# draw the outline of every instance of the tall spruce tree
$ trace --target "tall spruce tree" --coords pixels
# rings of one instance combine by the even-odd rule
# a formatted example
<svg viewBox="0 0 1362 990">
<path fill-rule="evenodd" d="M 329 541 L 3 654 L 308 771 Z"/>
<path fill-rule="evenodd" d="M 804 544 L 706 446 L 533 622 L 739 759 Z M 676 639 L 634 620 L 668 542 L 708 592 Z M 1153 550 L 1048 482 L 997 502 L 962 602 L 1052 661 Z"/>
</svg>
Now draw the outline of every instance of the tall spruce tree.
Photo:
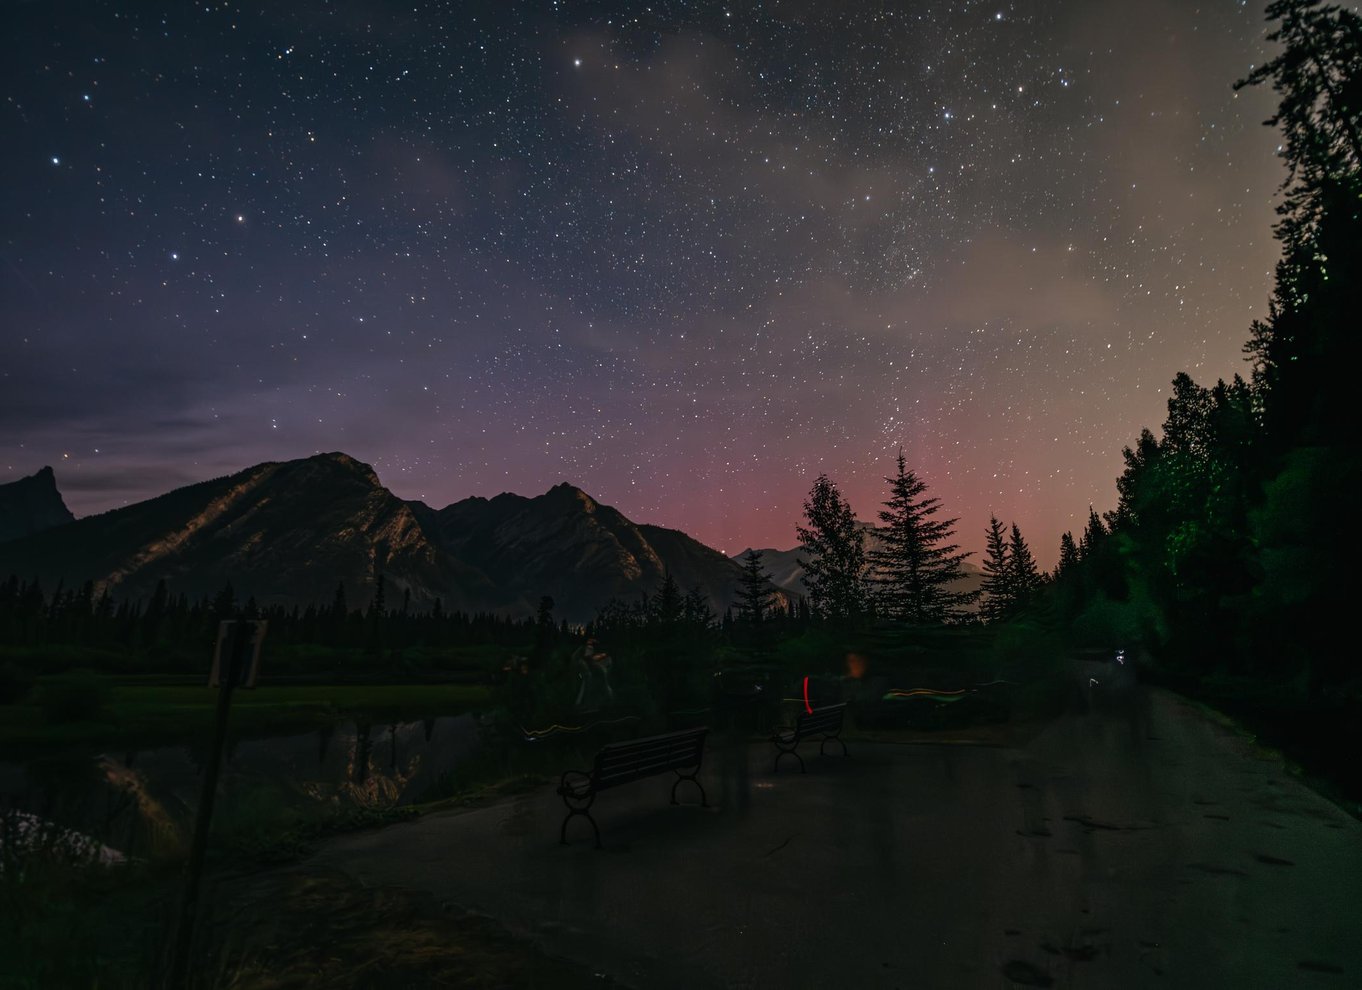
<svg viewBox="0 0 1362 990">
<path fill-rule="evenodd" d="M 995 515 L 991 517 L 989 526 L 986 532 L 986 554 L 982 567 L 985 576 L 980 589 L 982 596 L 980 614 L 986 622 L 998 621 L 1006 615 L 1010 608 L 1010 591 L 1008 579 L 1008 549 L 1004 528 Z"/>
<path fill-rule="evenodd" d="M 738 615 L 741 620 L 754 624 L 759 624 L 767 620 L 773 610 L 777 594 L 769 575 L 763 568 L 761 552 L 749 548 L 743 557 L 743 572 L 737 592 Z"/>
<path fill-rule="evenodd" d="M 1054 575 L 1056 580 L 1067 574 L 1071 573 L 1074 567 L 1078 564 L 1079 558 L 1078 549 L 1071 531 L 1067 531 L 1061 535 L 1059 556 Z"/>
<path fill-rule="evenodd" d="M 1011 527 L 1011 532 L 1008 550 L 1008 567 L 1012 610 L 1023 609 L 1033 601 L 1043 582 L 1033 555 L 1025 541 L 1015 521 Z"/>
<path fill-rule="evenodd" d="M 1093 507 L 1090 506 L 1090 515 L 1078 548 L 1079 558 L 1088 558 L 1103 541 L 1107 534 L 1107 530 L 1102 520 Z"/>
<path fill-rule="evenodd" d="M 664 573 L 664 579 L 657 592 L 647 603 L 644 611 L 652 622 L 665 627 L 671 627 L 680 622 L 683 616 L 683 595 L 675 578 L 668 569 Z"/>
<path fill-rule="evenodd" d="M 808 590 L 809 604 L 817 614 L 836 621 L 854 620 L 866 614 L 870 606 L 867 562 L 864 533 L 858 526 L 853 511 L 835 484 L 824 474 L 819 474 L 804 505 L 806 525 L 797 525 L 796 530 L 803 554 L 797 561 L 804 570 L 802 580 Z"/>
<path fill-rule="evenodd" d="M 891 617 L 917 624 L 939 623 L 963 619 L 968 613 L 965 607 L 978 599 L 980 592 L 956 592 L 949 587 L 963 579 L 962 564 L 972 553 L 960 551 L 958 545 L 950 542 L 957 519 L 932 519 L 940 508 L 940 499 L 923 496 L 928 486 L 907 469 L 904 454 L 899 450 L 896 475 L 885 479 L 890 484 L 890 494 L 878 516 L 883 525 L 876 530 L 881 544 L 870 556 L 882 608 Z"/>
<path fill-rule="evenodd" d="M 1281 53 L 1234 84 L 1236 89 L 1269 82 L 1280 98 L 1277 112 L 1265 123 L 1280 129 L 1285 139 L 1282 153 L 1289 170 L 1278 211 L 1282 218 L 1276 231 L 1289 252 L 1314 238 L 1319 223 L 1329 207 L 1330 194 L 1341 186 L 1357 192 L 1358 174 L 1362 164 L 1362 19 L 1356 12 L 1316 0 L 1277 0 L 1266 7 L 1267 19 L 1278 23 L 1267 39 L 1282 44 Z"/>
</svg>

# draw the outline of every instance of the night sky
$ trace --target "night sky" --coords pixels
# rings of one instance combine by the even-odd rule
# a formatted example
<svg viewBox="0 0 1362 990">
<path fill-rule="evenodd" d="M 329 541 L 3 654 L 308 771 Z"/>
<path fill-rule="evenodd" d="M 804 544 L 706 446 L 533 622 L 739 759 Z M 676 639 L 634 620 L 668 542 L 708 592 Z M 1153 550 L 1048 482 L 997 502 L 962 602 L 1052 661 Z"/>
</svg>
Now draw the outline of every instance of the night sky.
<svg viewBox="0 0 1362 990">
<path fill-rule="evenodd" d="M 1267 52 L 1259 3 L 1187 2 L 618 3 L 42 3 L 5 4 L 0 132 L 0 483 L 52 464 L 69 505 L 82 516 L 257 463 L 340 449 L 372 464 L 395 493 L 439 506 L 472 494 L 537 494 L 566 479 L 636 520 L 680 528 L 722 550 L 793 545 L 802 500 L 820 470 L 839 482 L 862 518 L 872 518 L 899 446 L 977 550 L 990 512 L 1019 523 L 1044 566 L 1054 562 L 1060 532 L 1113 505 L 1123 446 L 1162 421 L 1171 378 L 1182 369 L 1206 384 L 1246 369 L 1240 351 L 1252 318 L 1264 315 L 1276 249 L 1270 230 L 1280 178 L 1269 92 L 1230 89 Z"/>
</svg>

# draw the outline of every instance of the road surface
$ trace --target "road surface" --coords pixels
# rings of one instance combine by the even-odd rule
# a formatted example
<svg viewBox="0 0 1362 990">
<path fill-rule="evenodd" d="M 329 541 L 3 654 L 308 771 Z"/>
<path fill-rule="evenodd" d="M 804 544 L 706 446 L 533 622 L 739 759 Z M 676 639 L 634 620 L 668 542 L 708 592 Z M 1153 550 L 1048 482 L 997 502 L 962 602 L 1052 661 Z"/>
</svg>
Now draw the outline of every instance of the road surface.
<svg viewBox="0 0 1362 990">
<path fill-rule="evenodd" d="M 429 815 L 413 822 L 333 841 L 314 861 L 365 881 L 428 890 L 449 904 L 489 915 L 550 953 L 582 962 L 625 985 L 653 988 L 938 987 L 1341 987 L 1362 985 L 1362 824 L 1291 777 L 1280 761 L 1170 692 L 1133 686 L 1118 704 L 1065 714 L 1021 746 L 853 743 L 850 758 L 812 755 L 807 774 L 770 772 L 771 746 L 711 751 L 703 776 L 713 809 L 668 804 L 671 779 L 660 777 L 601 794 L 594 808 L 607 848 L 593 850 L 589 824 L 574 820 L 568 847 L 557 844 L 563 806 L 550 786 L 485 808 Z"/>
</svg>

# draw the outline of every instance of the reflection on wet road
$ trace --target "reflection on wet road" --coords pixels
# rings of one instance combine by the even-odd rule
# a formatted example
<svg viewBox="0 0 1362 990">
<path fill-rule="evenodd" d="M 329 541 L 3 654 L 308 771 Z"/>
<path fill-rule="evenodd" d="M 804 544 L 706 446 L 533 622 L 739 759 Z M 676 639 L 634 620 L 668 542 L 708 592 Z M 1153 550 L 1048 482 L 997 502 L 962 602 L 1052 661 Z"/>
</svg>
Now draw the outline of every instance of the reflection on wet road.
<svg viewBox="0 0 1362 990">
<path fill-rule="evenodd" d="M 852 743 L 850 759 L 813 757 L 807 774 L 771 775 L 769 746 L 726 749 L 718 738 L 702 777 L 718 808 L 669 806 L 665 777 L 605 792 L 595 805 L 607 848 L 556 844 L 563 809 L 549 787 L 490 807 L 445 814 L 332 842 L 315 860 L 365 880 L 429 890 L 451 903 L 489 914 L 554 953 L 582 961 L 628 984 L 653 987 L 785 987 L 813 985 L 876 987 L 1266 987 L 1355 985 L 1362 971 L 1362 825 L 1294 780 L 1279 763 L 1170 693 L 1139 687 L 1109 663 L 1093 668 L 1083 705 L 1016 747 Z"/>
</svg>

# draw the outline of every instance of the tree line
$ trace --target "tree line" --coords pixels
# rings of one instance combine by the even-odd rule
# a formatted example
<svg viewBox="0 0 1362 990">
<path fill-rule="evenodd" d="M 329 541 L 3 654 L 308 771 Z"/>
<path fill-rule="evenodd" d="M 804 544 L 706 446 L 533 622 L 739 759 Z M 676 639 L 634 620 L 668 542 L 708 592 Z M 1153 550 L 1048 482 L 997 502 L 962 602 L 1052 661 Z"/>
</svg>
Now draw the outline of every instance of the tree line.
<svg viewBox="0 0 1362 990">
<path fill-rule="evenodd" d="M 1266 9 L 1280 53 L 1235 86 L 1271 85 L 1279 105 L 1267 124 L 1281 129 L 1286 173 L 1274 233 L 1281 246 L 1267 317 L 1252 324 L 1244 351 L 1252 371 L 1206 388 L 1185 374 L 1177 375 L 1160 435 L 1145 430 L 1125 452 L 1116 508 L 1088 526 L 1086 560 L 1062 562 L 1054 599 L 1064 620 L 1139 638 L 1171 665 L 1197 675 L 1212 670 L 1298 685 L 1310 698 L 1357 680 L 1358 667 L 1342 644 L 1350 639 L 1347 524 L 1362 471 L 1352 379 L 1362 350 L 1362 139 L 1362 19 L 1353 11 L 1311 0 L 1277 0 Z"/>
<path fill-rule="evenodd" d="M 989 519 L 977 618 L 988 623 L 1022 618 L 1051 622 L 1092 643 L 1142 643 L 1170 666 L 1300 681 L 1310 696 L 1356 678 L 1358 667 L 1338 645 L 1349 639 L 1346 523 L 1362 474 L 1352 379 L 1362 351 L 1362 129 L 1362 18 L 1350 10 L 1312 0 L 1277 0 L 1266 8 L 1280 53 L 1235 86 L 1271 85 L 1278 97 L 1277 111 L 1266 123 L 1283 131 L 1282 157 L 1288 169 L 1274 233 L 1282 248 L 1266 318 L 1253 323 L 1244 349 L 1251 373 L 1203 387 L 1185 373 L 1177 374 L 1160 434 L 1145 429 L 1125 451 L 1115 509 L 1100 515 L 1091 508 L 1082 534 L 1063 533 L 1056 570 L 1041 574 L 1019 528 Z M 955 519 L 938 518 L 939 506 L 900 455 L 872 546 L 834 482 L 820 475 L 804 505 L 805 523 L 798 528 L 809 603 L 816 616 L 845 621 L 874 617 L 917 623 L 969 621 L 970 595 L 953 589 L 965 558 L 954 542 Z M 762 618 L 760 559 L 748 557 L 741 603 L 748 621 Z"/>
<path fill-rule="evenodd" d="M 106 588 L 98 593 L 90 580 L 75 588 L 57 586 L 47 593 L 36 579 L 25 582 L 14 574 L 0 584 L 0 642 L 21 647 L 77 646 L 135 652 L 154 660 L 190 654 L 200 667 L 205 644 L 213 643 L 220 620 L 242 617 L 267 619 L 271 644 L 367 649 L 374 653 L 423 647 L 435 648 L 486 643 L 518 644 L 537 636 L 543 616 L 517 619 L 505 615 L 446 611 L 438 598 L 426 609 L 413 609 L 408 592 L 394 607 L 387 604 L 385 580 L 380 574 L 370 601 L 365 607 L 351 607 L 343 581 L 329 604 L 260 606 L 251 598 L 241 602 L 229 582 L 215 595 L 193 598 L 172 592 L 164 580 L 158 582 L 152 595 L 147 599 L 115 598 Z"/>
</svg>

